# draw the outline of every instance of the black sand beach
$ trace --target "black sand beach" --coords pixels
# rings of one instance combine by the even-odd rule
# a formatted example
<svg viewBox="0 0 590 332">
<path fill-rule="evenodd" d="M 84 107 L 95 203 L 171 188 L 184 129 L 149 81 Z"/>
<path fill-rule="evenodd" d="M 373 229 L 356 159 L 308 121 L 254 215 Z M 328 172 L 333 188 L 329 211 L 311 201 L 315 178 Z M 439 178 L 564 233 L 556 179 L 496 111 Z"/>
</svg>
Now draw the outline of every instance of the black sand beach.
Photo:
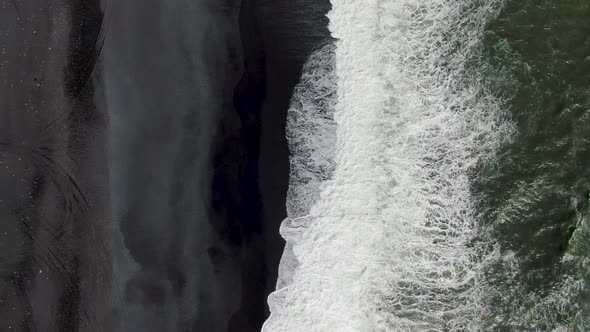
<svg viewBox="0 0 590 332">
<path fill-rule="evenodd" d="M 329 7 L 328 1 L 186 1 L 136 0 L 70 3 L 62 0 L 26 1 L 0 1 L 0 182 L 0 250 L 0 331 L 258 331 L 268 315 L 266 298 L 276 284 L 277 266 L 284 246 L 277 229 L 285 216 L 285 198 L 289 176 L 288 152 L 284 124 L 290 96 L 308 54 L 330 40 L 325 15 Z"/>
</svg>

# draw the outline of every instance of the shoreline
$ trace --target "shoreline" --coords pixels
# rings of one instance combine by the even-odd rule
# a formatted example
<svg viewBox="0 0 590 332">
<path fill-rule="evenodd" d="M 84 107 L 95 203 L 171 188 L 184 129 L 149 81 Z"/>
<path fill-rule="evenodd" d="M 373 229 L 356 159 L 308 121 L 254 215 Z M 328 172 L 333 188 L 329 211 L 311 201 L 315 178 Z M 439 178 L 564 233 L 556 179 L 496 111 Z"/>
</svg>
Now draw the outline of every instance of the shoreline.
<svg viewBox="0 0 590 332">
<path fill-rule="evenodd" d="M 298 83 L 303 65 L 314 50 L 319 48 L 330 40 L 325 15 L 330 4 L 327 0 L 322 4 L 300 1 L 283 4 L 258 5 L 255 1 L 244 1 L 240 15 L 240 28 L 244 50 L 245 73 L 237 87 L 234 99 L 242 124 L 242 144 L 251 158 L 246 157 L 243 197 L 258 198 L 247 201 L 251 209 L 245 211 L 243 221 L 257 220 L 246 225 L 246 238 L 251 240 L 246 245 L 244 257 L 245 268 L 243 272 L 245 286 L 242 309 L 248 309 L 237 315 L 236 331 L 251 331 L 244 326 L 251 326 L 252 331 L 258 331 L 270 314 L 266 298 L 276 287 L 279 263 L 285 244 L 279 233 L 279 226 L 286 216 L 286 198 L 289 181 L 289 152 L 286 137 L 286 117 L 294 87 Z M 298 21 L 289 15 L 298 11 L 304 11 Z"/>
</svg>

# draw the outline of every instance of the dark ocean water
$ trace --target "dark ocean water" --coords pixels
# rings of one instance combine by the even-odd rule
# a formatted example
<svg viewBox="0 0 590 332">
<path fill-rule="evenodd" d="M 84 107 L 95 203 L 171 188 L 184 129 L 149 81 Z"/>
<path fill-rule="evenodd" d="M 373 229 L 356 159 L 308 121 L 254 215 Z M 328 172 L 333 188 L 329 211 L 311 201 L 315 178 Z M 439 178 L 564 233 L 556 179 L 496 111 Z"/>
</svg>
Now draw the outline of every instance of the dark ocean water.
<svg viewBox="0 0 590 332">
<path fill-rule="evenodd" d="M 484 45 L 484 62 L 488 64 L 488 86 L 492 93 L 503 100 L 504 108 L 515 125 L 515 136 L 498 151 L 497 161 L 479 172 L 476 177 L 475 190 L 480 197 L 480 205 L 484 223 L 490 226 L 494 237 L 499 240 L 505 258 L 488 272 L 488 278 L 498 291 L 488 323 L 489 329 L 504 331 L 590 331 L 590 29 L 590 2 L 567 0 L 562 1 L 507 1 L 497 17 L 490 22 L 486 31 Z"/>
</svg>

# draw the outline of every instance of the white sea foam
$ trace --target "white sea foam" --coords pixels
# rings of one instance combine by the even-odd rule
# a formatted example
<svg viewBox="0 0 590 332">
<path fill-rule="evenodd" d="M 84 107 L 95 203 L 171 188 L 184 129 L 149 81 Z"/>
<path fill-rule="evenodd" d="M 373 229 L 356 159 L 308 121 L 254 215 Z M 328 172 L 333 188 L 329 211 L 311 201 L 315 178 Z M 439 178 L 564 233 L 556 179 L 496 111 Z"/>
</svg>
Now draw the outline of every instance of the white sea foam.
<svg viewBox="0 0 590 332">
<path fill-rule="evenodd" d="M 289 187 L 287 195 L 287 211 L 288 217 L 281 225 L 281 234 L 287 241 L 279 267 L 279 276 L 277 282 L 277 289 L 281 289 L 291 283 L 293 273 L 297 268 L 298 262 L 292 250 L 297 238 L 300 233 L 298 225 L 305 227 L 308 222 L 307 217 L 313 204 L 319 199 L 320 188 L 323 183 L 331 178 L 335 166 L 334 157 L 336 141 L 336 125 L 333 119 L 336 101 L 336 82 L 334 66 L 335 60 L 333 44 L 329 44 L 312 54 L 303 68 L 303 73 L 299 83 L 295 88 L 287 118 L 287 136 L 291 153 L 290 162 L 291 166 Z"/>
<path fill-rule="evenodd" d="M 323 107 L 307 106 L 313 98 L 303 97 L 300 89 L 294 96 L 289 125 L 293 167 L 289 201 L 289 215 L 280 230 L 287 241 L 277 289 L 269 298 L 271 316 L 262 331 L 445 331 L 478 330 L 481 316 L 486 312 L 488 291 L 481 280 L 482 268 L 493 255 L 481 245 L 473 197 L 470 192 L 469 176 L 474 166 L 492 155 L 511 128 L 502 118 L 498 102 L 484 91 L 476 65 L 484 24 L 496 10 L 501 1 L 403 0 L 332 0 L 333 8 L 329 15 L 331 32 L 338 40 L 336 50 L 337 99 L 333 127 L 330 116 L 320 118 L 314 114 L 330 114 L 332 102 L 328 100 Z M 308 64 L 302 82 L 325 79 L 326 75 L 315 75 L 308 70 L 318 67 Z M 309 63 L 321 64 L 322 50 Z M 335 151 L 330 142 L 336 130 Z M 332 86 L 324 81 L 316 86 Z"/>
</svg>

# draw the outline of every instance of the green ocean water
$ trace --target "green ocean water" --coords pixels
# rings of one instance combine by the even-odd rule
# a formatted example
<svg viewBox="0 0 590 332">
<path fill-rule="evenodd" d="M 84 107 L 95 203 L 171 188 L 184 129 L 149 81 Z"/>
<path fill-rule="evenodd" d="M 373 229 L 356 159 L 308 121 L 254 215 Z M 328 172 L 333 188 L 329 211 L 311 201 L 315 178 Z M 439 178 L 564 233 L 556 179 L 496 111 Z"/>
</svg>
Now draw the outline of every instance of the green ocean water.
<svg viewBox="0 0 590 332">
<path fill-rule="evenodd" d="M 503 257 L 487 271 L 486 279 L 497 292 L 493 299 L 493 307 L 486 320 L 487 329 L 495 331 L 590 331 L 590 48 L 590 0 L 507 0 L 499 13 L 489 24 L 485 36 L 483 54 L 487 67 L 486 83 L 491 92 L 503 101 L 507 115 L 515 125 L 515 134 L 499 151 L 496 161 L 478 170 L 474 187 L 483 216 L 483 221 L 499 244 Z"/>
</svg>

